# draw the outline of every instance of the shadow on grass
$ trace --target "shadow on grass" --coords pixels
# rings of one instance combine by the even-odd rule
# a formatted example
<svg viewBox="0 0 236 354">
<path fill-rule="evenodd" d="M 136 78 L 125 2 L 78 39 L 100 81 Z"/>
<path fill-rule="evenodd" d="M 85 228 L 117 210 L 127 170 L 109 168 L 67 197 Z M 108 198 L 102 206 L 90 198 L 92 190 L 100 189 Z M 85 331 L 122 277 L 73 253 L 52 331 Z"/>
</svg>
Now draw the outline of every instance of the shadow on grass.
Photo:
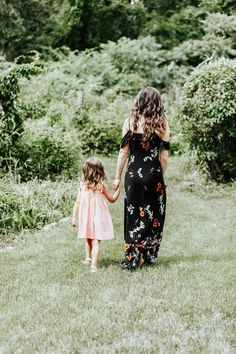
<svg viewBox="0 0 236 354">
<path fill-rule="evenodd" d="M 102 268 L 107 268 L 111 266 L 121 267 L 120 266 L 120 264 L 123 259 L 116 259 L 108 257 L 104 259 L 101 259 L 99 262 L 99 267 Z"/>
<path fill-rule="evenodd" d="M 147 265 L 144 267 L 153 268 L 161 267 L 165 268 L 169 268 L 175 265 L 183 263 L 187 263 L 192 264 L 190 263 L 212 262 L 220 262 L 231 261 L 235 259 L 236 259 L 236 252 L 231 252 L 233 253 L 227 253 L 215 255 L 208 255 L 200 254 L 189 256 L 183 256 L 179 255 L 171 256 L 160 256 L 155 264 Z M 112 255 L 111 257 L 107 257 L 100 260 L 99 267 L 102 268 L 108 268 L 112 266 L 114 266 L 120 268 L 120 264 L 124 258 L 116 259 L 112 258 Z"/>
<path fill-rule="evenodd" d="M 200 254 L 189 256 L 179 256 L 181 255 L 175 256 L 161 256 L 156 264 L 156 266 L 161 266 L 166 268 L 170 267 L 174 264 L 185 263 L 197 263 L 206 261 L 215 262 L 233 261 L 236 257 L 236 253 L 234 252 L 230 252 L 232 253 L 227 253 L 215 255 Z"/>
</svg>

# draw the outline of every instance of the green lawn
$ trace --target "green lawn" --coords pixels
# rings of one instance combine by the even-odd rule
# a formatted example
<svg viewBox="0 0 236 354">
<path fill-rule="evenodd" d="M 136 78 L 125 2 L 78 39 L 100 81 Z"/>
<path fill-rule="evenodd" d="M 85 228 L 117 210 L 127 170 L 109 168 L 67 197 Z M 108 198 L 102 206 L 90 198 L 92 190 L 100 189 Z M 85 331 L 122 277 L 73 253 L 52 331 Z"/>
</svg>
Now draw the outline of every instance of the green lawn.
<svg viewBox="0 0 236 354">
<path fill-rule="evenodd" d="M 172 158 L 167 178 L 168 200 L 164 239 L 161 246 L 158 264 L 131 273 L 120 269 L 119 264 L 123 256 L 123 199 L 121 195 L 118 202 L 110 207 L 113 217 L 116 234 L 115 241 L 103 243 L 99 272 L 91 275 L 81 261 L 84 256 L 84 243 L 76 240 L 75 233 L 67 222 L 62 223 L 54 228 L 32 234 L 28 233 L 10 249 L 5 247 L 0 253 L 0 265 L 1 269 L 0 282 L 1 289 L 0 340 L 0 353 L 208 353 L 236 353 L 235 324 L 235 263 L 236 198 L 235 185 L 226 187 L 213 185 L 205 186 L 194 172 L 186 175 L 181 159 Z M 110 182 L 116 161 L 106 159 Z"/>
</svg>

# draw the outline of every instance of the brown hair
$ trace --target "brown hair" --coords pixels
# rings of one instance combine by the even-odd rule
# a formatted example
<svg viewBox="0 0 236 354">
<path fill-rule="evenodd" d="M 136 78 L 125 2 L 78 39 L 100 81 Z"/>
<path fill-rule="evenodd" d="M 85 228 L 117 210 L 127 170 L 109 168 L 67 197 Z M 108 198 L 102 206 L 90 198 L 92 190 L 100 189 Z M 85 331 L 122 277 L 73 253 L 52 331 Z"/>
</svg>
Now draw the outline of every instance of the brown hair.
<svg viewBox="0 0 236 354">
<path fill-rule="evenodd" d="M 97 187 L 98 184 L 105 180 L 106 180 L 106 175 L 104 169 L 104 165 L 101 159 L 100 159 L 96 157 L 92 157 L 88 159 L 87 159 L 84 164 L 82 169 L 83 173 L 83 179 L 86 186 L 86 187 L 95 191 Z"/>
<path fill-rule="evenodd" d="M 137 131 L 138 122 L 142 116 L 144 118 L 144 122 L 143 127 L 144 135 L 142 139 L 143 144 L 148 146 L 151 138 L 153 134 L 156 130 L 160 130 L 163 134 L 166 130 L 166 120 L 163 103 L 160 94 L 158 90 L 149 86 L 145 86 L 139 93 L 136 98 L 135 104 L 133 109 L 131 118 L 133 124 L 134 132 Z"/>
</svg>

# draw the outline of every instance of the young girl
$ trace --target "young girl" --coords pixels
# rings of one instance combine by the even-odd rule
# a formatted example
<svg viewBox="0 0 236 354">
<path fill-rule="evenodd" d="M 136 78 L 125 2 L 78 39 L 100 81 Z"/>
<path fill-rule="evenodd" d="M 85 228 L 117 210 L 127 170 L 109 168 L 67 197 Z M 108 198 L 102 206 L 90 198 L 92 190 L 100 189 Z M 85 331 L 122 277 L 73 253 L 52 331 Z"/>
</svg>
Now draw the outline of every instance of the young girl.
<svg viewBox="0 0 236 354">
<path fill-rule="evenodd" d="M 91 157 L 84 162 L 83 169 L 83 181 L 80 185 L 77 198 L 73 209 L 72 226 L 77 227 L 77 219 L 79 215 L 78 236 L 79 238 L 86 239 L 86 244 L 85 248 L 86 252 L 86 257 L 83 263 L 86 264 L 91 265 L 91 272 L 97 272 L 97 266 L 100 253 L 100 241 L 112 239 L 114 238 L 112 221 L 106 201 L 107 200 L 112 203 L 118 199 L 119 193 L 119 189 L 112 195 L 109 193 L 107 185 L 105 184 L 106 176 L 103 163 L 99 158 Z"/>
</svg>

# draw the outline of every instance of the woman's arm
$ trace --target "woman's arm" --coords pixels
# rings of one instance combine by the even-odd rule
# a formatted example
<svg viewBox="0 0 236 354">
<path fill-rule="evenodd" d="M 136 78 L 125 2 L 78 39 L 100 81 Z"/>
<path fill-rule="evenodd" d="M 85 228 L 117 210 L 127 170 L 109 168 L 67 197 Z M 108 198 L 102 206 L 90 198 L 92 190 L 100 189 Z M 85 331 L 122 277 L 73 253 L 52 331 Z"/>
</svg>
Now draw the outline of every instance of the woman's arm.
<svg viewBox="0 0 236 354">
<path fill-rule="evenodd" d="M 168 166 L 169 151 L 165 149 L 161 149 L 160 152 L 160 161 L 163 173 L 163 175 L 165 174 Z M 163 141 L 168 142 L 169 142 L 170 133 L 169 126 L 168 122 L 166 122 L 166 129 L 165 133 L 160 136 Z"/>
<path fill-rule="evenodd" d="M 72 227 L 76 227 L 77 225 L 77 221 L 79 206 L 79 195 L 78 195 L 73 208 L 72 219 Z"/>
<path fill-rule="evenodd" d="M 164 149 L 163 148 L 160 152 L 160 161 L 162 169 L 163 175 L 165 174 L 168 166 L 169 151 Z"/>
<path fill-rule="evenodd" d="M 117 163 L 116 174 L 115 178 L 120 181 L 121 179 L 123 170 L 128 157 L 129 150 L 129 146 L 127 144 L 126 146 L 120 149 L 118 156 Z"/>
<path fill-rule="evenodd" d="M 117 163 L 115 180 L 113 183 L 113 189 L 115 190 L 118 188 L 122 175 L 123 170 L 128 157 L 129 151 L 129 146 L 127 143 L 127 145 L 120 149 L 119 153 L 118 154 Z M 128 131 L 129 129 L 129 119 L 127 119 L 124 123 L 122 131 L 122 136 L 123 138 Z"/>
<path fill-rule="evenodd" d="M 118 199 L 120 191 L 119 186 L 113 194 L 110 194 L 108 188 L 108 186 L 107 185 L 103 185 L 104 189 L 103 192 L 106 198 L 109 202 L 113 203 Z"/>
</svg>

